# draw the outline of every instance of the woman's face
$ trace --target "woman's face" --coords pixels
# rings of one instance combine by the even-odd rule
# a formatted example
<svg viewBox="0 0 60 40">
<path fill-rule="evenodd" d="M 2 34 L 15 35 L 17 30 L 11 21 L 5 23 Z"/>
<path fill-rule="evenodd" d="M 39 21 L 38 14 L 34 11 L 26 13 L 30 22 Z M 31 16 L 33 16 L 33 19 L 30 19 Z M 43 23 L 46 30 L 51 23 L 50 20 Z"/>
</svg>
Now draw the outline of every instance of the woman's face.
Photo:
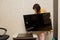
<svg viewBox="0 0 60 40">
<path fill-rule="evenodd" d="M 34 13 L 37 14 L 37 10 L 35 9 L 34 8 Z"/>
<path fill-rule="evenodd" d="M 36 14 L 41 12 L 39 10 L 37 13 L 37 9 L 34 9 L 34 13 Z"/>
</svg>

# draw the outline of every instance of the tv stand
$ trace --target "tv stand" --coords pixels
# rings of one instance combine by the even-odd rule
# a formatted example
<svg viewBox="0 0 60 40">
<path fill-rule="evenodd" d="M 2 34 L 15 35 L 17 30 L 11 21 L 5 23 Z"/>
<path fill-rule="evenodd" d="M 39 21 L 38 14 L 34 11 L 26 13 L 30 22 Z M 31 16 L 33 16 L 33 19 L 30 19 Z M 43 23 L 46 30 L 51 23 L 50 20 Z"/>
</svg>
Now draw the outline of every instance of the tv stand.
<svg viewBox="0 0 60 40">
<path fill-rule="evenodd" d="M 29 32 L 22 34 L 18 34 L 17 37 L 14 37 L 13 40 L 40 40 L 41 35 L 40 34 L 45 32 L 45 34 L 43 35 L 46 35 L 42 37 L 46 37 L 42 40 L 52 40 L 53 36 L 53 32 L 51 31 L 52 32 L 48 31 L 39 31 L 37 32 Z M 50 36 L 49 37 L 49 35 L 50 35 Z"/>
<path fill-rule="evenodd" d="M 26 34 L 17 34 L 19 35 L 15 38 L 12 39 L 14 40 L 36 40 L 36 38 L 34 38 L 32 34 L 28 33 L 24 33 Z"/>
</svg>

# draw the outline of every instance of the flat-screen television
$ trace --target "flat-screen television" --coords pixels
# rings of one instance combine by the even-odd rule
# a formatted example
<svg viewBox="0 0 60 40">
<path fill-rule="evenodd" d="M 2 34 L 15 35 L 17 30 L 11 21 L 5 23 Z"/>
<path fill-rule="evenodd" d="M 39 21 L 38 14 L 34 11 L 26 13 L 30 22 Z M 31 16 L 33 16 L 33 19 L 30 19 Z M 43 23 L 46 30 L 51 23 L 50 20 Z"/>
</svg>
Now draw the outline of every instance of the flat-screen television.
<svg viewBox="0 0 60 40">
<path fill-rule="evenodd" d="M 50 13 L 42 13 L 38 14 L 31 14 L 23 15 L 25 27 L 27 31 L 48 31 L 52 30 L 52 26 L 50 17 Z"/>
</svg>

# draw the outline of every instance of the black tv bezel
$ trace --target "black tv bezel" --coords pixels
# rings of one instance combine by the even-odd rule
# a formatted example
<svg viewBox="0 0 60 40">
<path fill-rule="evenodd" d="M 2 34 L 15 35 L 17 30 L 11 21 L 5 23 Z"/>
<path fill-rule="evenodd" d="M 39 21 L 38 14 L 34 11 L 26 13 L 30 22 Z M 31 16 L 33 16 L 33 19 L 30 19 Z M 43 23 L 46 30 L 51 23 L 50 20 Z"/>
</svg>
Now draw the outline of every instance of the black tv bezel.
<svg viewBox="0 0 60 40">
<path fill-rule="evenodd" d="M 25 28 L 27 32 L 31 32 L 42 31 L 48 31 L 52 30 L 52 24 L 51 22 L 51 27 L 47 30 L 37 30 L 31 31 L 33 30 L 28 31 L 25 24 L 25 18 L 24 21 Z M 24 19 L 24 16 L 33 15 L 38 15 L 36 14 L 25 14 L 27 15 L 23 15 L 23 17 Z M 45 13 L 39 13 L 42 14 L 47 14 Z M 49 13 L 50 15 L 50 12 L 46 12 Z"/>
</svg>

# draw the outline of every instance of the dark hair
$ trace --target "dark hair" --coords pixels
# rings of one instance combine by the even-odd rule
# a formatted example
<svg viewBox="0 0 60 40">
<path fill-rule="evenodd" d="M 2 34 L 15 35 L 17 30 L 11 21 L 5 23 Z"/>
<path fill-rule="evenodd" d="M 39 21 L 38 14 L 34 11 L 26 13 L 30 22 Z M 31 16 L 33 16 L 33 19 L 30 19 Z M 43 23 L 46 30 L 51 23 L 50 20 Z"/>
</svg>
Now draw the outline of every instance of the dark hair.
<svg viewBox="0 0 60 40">
<path fill-rule="evenodd" d="M 33 10 L 34 9 L 38 10 L 36 11 L 39 12 L 41 8 L 39 4 L 34 4 L 33 6 Z"/>
</svg>

